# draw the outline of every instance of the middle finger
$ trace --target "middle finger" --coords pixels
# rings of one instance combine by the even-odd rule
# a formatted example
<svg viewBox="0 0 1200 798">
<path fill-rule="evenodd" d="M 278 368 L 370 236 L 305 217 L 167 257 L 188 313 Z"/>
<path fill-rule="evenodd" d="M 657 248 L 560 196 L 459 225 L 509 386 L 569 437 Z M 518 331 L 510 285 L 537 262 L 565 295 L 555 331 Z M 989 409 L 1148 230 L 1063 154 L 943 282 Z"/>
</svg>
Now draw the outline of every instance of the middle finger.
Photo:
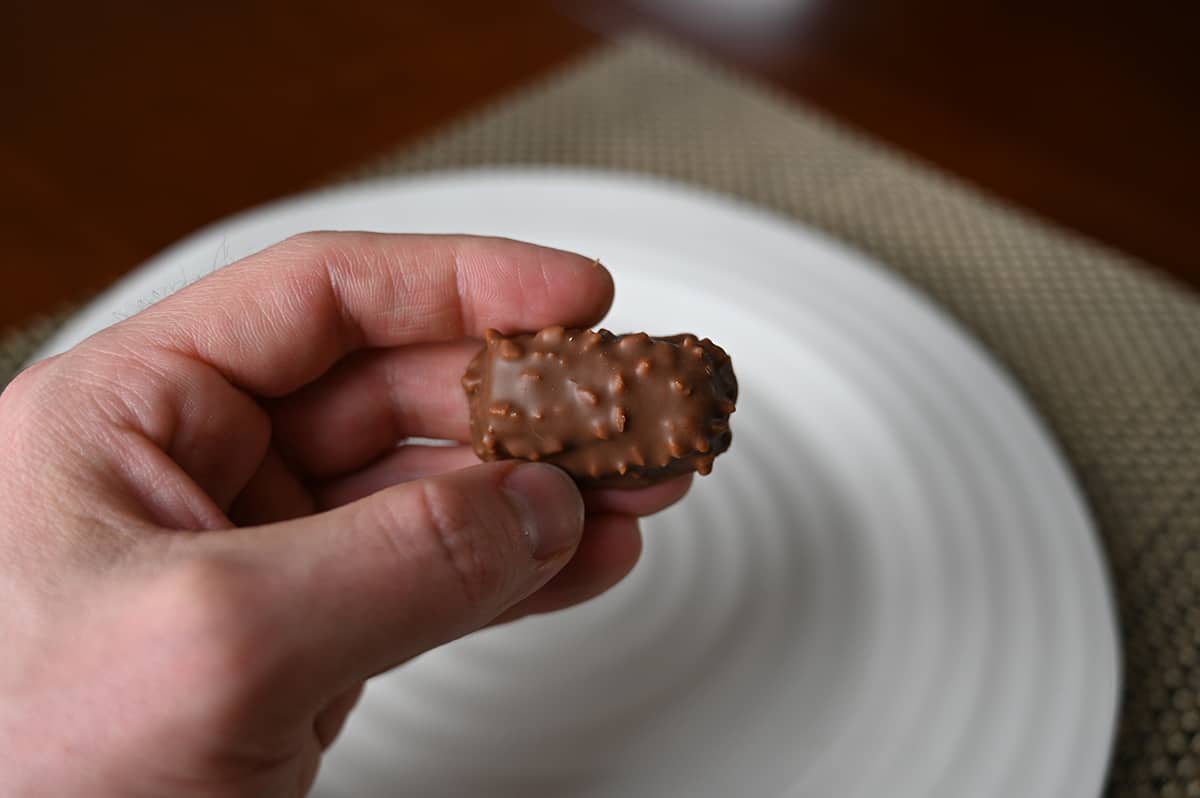
<svg viewBox="0 0 1200 798">
<path fill-rule="evenodd" d="M 460 381 L 467 364 L 482 345 L 479 341 L 467 339 L 445 344 L 422 344 L 361 352 L 346 359 L 310 385 L 270 405 L 274 437 L 289 463 L 311 477 L 327 478 L 359 469 L 394 447 L 402 439 L 415 436 L 460 441 L 469 441 L 468 406 Z"/>
<path fill-rule="evenodd" d="M 319 508 L 328 509 L 348 503 L 395 484 L 438 474 L 479 463 L 472 449 L 467 446 L 439 446 L 405 445 L 396 448 L 365 467 L 351 474 L 343 475 L 314 486 L 313 492 Z M 632 490 L 608 489 L 591 489 L 582 492 L 588 515 L 619 514 L 636 517 L 651 515 L 667 508 L 683 498 L 690 486 L 693 477 L 689 474 L 649 487 Z"/>
</svg>

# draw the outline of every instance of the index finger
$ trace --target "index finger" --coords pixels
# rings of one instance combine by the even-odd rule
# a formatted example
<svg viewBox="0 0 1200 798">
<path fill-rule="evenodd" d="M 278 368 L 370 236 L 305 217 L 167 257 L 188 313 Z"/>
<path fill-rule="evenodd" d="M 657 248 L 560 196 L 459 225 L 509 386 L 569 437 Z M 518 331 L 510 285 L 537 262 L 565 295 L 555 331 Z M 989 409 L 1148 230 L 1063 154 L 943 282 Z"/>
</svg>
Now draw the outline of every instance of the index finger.
<svg viewBox="0 0 1200 798">
<path fill-rule="evenodd" d="M 605 314 L 614 295 L 611 277 L 599 263 L 577 254 L 507 239 L 466 236 L 404 235 L 352 232 L 320 232 L 299 235 L 215 272 L 108 331 L 107 335 L 124 336 L 122 343 L 166 348 L 211 364 L 231 382 L 261 396 L 282 396 L 315 379 L 351 350 L 482 335 L 488 327 L 504 331 L 532 330 L 553 324 L 589 326 Z"/>
</svg>

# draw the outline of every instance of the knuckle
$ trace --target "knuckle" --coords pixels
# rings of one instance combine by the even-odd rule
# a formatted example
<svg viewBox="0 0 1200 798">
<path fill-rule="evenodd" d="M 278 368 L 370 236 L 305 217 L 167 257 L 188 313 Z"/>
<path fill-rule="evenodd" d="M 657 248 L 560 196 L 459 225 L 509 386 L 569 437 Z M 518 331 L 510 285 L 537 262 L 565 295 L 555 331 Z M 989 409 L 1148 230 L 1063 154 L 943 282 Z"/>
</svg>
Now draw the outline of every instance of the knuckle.
<svg viewBox="0 0 1200 798">
<path fill-rule="evenodd" d="M 307 246 L 318 245 L 329 238 L 330 233 L 326 231 L 315 230 L 296 233 L 289 236 L 285 239 L 285 243 L 303 246 Z"/>
<path fill-rule="evenodd" d="M 227 558 L 211 555 L 191 557 L 171 567 L 148 596 L 151 625 L 150 633 L 171 642 L 172 667 L 191 684 L 223 690 L 255 684 L 265 676 L 269 663 L 265 658 L 267 648 L 253 608 L 260 603 L 256 579 L 247 566 Z"/>
<path fill-rule="evenodd" d="M 71 404 L 75 395 L 74 386 L 64 381 L 63 370 L 57 367 L 61 355 L 32 365 L 17 375 L 0 394 L 0 450 L 9 455 L 0 464 L 7 471 L 5 482 L 11 485 L 17 480 L 32 488 L 27 479 L 34 473 L 26 469 L 23 474 L 21 466 L 31 463 L 43 464 L 63 457 L 63 450 L 47 445 L 51 439 L 63 440 L 72 422 Z M 35 481 L 45 484 L 45 472 Z M 71 438 L 77 442 L 80 436 L 76 435 Z"/>
<path fill-rule="evenodd" d="M 314 252 L 323 252 L 330 248 L 338 239 L 337 234 L 329 231 L 307 231 L 290 235 L 273 248 L 287 251 L 297 251 L 309 253 Z"/>
<path fill-rule="evenodd" d="M 9 408 L 30 403 L 38 394 L 44 382 L 52 363 L 57 358 L 51 358 L 36 363 L 26 368 L 16 375 L 0 393 L 0 408 L 7 412 Z"/>
</svg>

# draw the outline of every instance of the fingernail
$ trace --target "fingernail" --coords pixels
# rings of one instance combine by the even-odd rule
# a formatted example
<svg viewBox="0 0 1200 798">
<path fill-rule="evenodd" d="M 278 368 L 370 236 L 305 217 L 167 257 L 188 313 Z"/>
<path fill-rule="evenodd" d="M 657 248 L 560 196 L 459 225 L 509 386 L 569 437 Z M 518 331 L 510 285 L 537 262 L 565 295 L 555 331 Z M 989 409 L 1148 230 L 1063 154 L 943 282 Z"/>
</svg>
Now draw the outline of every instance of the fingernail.
<svg viewBox="0 0 1200 798">
<path fill-rule="evenodd" d="M 582 531 L 584 507 L 578 488 L 564 471 L 550 465 L 531 463 L 518 466 L 505 480 L 502 486 L 520 515 L 531 552 L 535 559 L 545 560 L 577 546 Z"/>
</svg>

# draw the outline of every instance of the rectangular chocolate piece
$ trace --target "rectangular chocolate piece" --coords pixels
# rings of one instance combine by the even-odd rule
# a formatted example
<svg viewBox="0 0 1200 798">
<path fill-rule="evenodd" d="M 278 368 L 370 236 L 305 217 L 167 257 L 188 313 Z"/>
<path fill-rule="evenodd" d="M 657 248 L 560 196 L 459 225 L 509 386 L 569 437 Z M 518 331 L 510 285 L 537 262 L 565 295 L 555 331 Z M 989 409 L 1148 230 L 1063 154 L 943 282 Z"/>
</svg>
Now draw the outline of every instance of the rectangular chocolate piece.
<svg viewBox="0 0 1200 798">
<path fill-rule="evenodd" d="M 476 452 L 483 461 L 511 458 L 546 461 L 562 467 L 585 487 L 632 488 L 647 486 L 692 471 L 709 474 L 715 457 L 731 445 L 729 418 L 735 407 L 738 387 L 729 356 L 709 339 L 699 340 L 691 333 L 658 338 L 642 333 L 616 336 L 606 330 L 564 329 L 555 325 L 537 333 L 506 337 L 488 330 L 485 346 L 469 365 L 462 382 L 469 399 L 472 440 Z"/>
</svg>

